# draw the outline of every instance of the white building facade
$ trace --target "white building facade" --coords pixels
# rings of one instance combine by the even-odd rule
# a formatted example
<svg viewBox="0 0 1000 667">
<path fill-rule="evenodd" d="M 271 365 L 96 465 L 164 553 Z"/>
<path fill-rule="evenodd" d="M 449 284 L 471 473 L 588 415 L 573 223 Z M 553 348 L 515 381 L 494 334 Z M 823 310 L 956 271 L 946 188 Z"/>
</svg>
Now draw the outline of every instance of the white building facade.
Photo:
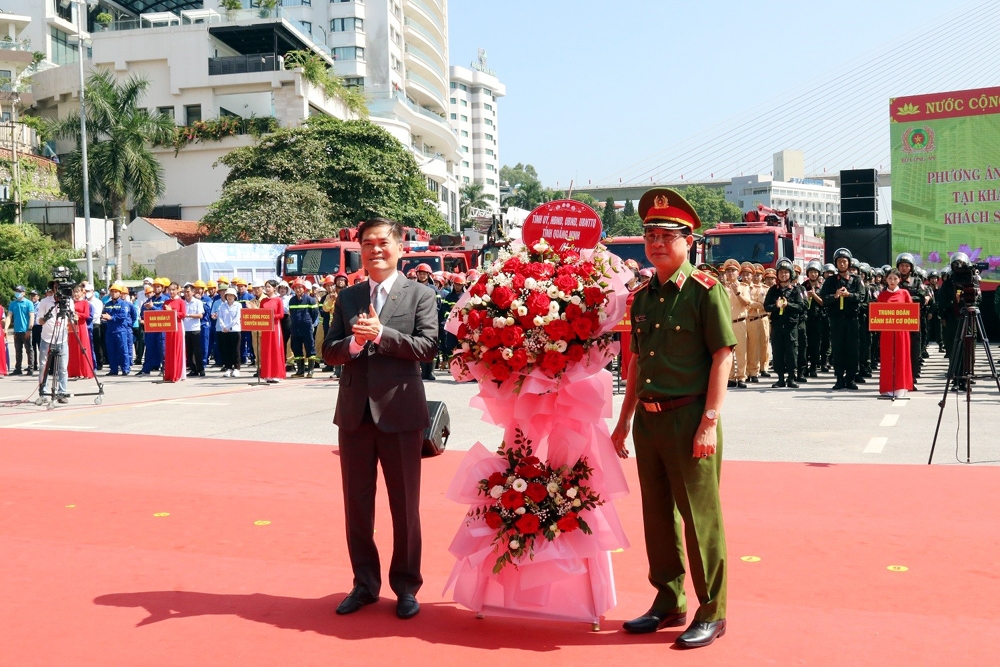
<svg viewBox="0 0 1000 667">
<path fill-rule="evenodd" d="M 835 181 L 822 179 L 793 178 L 788 181 L 776 181 L 769 174 L 733 177 L 731 184 L 725 187 L 725 198 L 745 212 L 755 208 L 759 205 L 781 210 L 789 209 L 793 220 L 811 228 L 814 233 L 821 230 L 826 226 L 836 226 L 840 224 L 840 190 Z"/>
<path fill-rule="evenodd" d="M 498 100 L 506 94 L 505 86 L 498 79 L 494 71 L 488 68 L 485 50 L 480 50 L 476 61 L 468 68 L 452 66 L 450 70 L 449 120 L 459 142 L 460 158 L 460 175 L 462 184 L 478 182 L 483 184 L 483 193 L 490 196 L 499 209 L 500 195 L 500 178 Z"/>
</svg>

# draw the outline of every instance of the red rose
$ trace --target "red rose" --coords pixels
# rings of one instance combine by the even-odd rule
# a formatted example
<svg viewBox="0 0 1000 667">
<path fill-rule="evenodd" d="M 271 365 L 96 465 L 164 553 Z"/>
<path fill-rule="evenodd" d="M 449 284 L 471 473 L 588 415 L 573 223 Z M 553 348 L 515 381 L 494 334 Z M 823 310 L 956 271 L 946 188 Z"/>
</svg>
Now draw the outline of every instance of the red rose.
<svg viewBox="0 0 1000 667">
<path fill-rule="evenodd" d="M 531 535 L 537 532 L 540 526 L 539 520 L 535 515 L 526 513 L 517 520 L 516 525 L 517 529 L 524 535 Z"/>
<path fill-rule="evenodd" d="M 512 257 L 505 261 L 502 268 L 503 272 L 507 273 L 518 274 L 524 265 L 518 257 Z"/>
<path fill-rule="evenodd" d="M 507 364 L 500 362 L 496 362 L 490 368 L 493 378 L 500 382 L 506 381 L 511 375 L 511 369 Z"/>
<path fill-rule="evenodd" d="M 527 299 L 525 303 L 530 315 L 539 316 L 547 314 L 549 310 L 549 304 L 552 302 L 546 294 L 539 292 L 533 292 Z"/>
<path fill-rule="evenodd" d="M 485 515 L 485 521 L 490 528 L 496 530 L 502 527 L 504 522 L 502 516 L 496 510 L 488 510 Z"/>
<path fill-rule="evenodd" d="M 498 348 L 494 348 L 482 354 L 481 361 L 488 367 L 498 363 L 502 362 L 502 350 Z"/>
<path fill-rule="evenodd" d="M 575 304 L 571 303 L 566 306 L 564 313 L 567 321 L 572 322 L 583 314 L 582 308 Z"/>
<path fill-rule="evenodd" d="M 516 326 L 507 326 L 500 330 L 500 337 L 502 344 L 506 347 L 513 348 L 519 346 L 523 341 L 523 328 Z"/>
<path fill-rule="evenodd" d="M 522 494 L 512 489 L 509 489 L 503 493 L 500 499 L 500 504 L 505 508 L 509 510 L 515 510 L 524 505 L 524 498 Z"/>
<path fill-rule="evenodd" d="M 584 297 L 588 306 L 595 306 L 604 303 L 605 299 L 604 291 L 600 287 L 593 286 L 584 288 Z"/>
<path fill-rule="evenodd" d="M 554 284 L 559 290 L 569 294 L 578 288 L 578 281 L 575 277 L 568 275 L 561 275 L 554 280 Z"/>
<path fill-rule="evenodd" d="M 481 297 L 486 294 L 486 285 L 481 283 L 477 283 L 470 288 L 469 292 L 473 297 L 477 296 Z"/>
<path fill-rule="evenodd" d="M 464 324 L 460 324 L 457 330 L 456 336 L 460 341 L 466 339 L 469 335 L 469 329 L 467 325 L 463 323 Z"/>
<path fill-rule="evenodd" d="M 500 472 L 495 472 L 491 474 L 487 481 L 487 485 L 489 489 L 491 489 L 496 486 L 503 486 L 506 482 L 507 477 L 504 473 Z"/>
<path fill-rule="evenodd" d="M 572 326 L 573 332 L 581 339 L 585 340 L 589 338 L 593 331 L 593 325 L 591 319 L 586 317 L 579 317 L 573 321 Z"/>
<path fill-rule="evenodd" d="M 525 465 L 536 466 L 540 464 L 541 462 L 539 458 L 535 456 L 528 456 L 521 459 L 521 463 Z"/>
<path fill-rule="evenodd" d="M 557 526 L 560 531 L 565 532 L 571 532 L 579 528 L 577 516 L 576 512 L 570 512 L 557 521 Z"/>
<path fill-rule="evenodd" d="M 491 297 L 493 304 L 502 310 L 507 310 L 513 301 L 515 296 L 513 291 L 509 288 L 502 286 L 494 288 Z"/>
<path fill-rule="evenodd" d="M 512 357 L 508 362 L 511 368 L 515 371 L 519 371 L 527 365 L 528 359 L 526 350 L 522 349 L 514 350 Z"/>
<path fill-rule="evenodd" d="M 589 278 L 593 275 L 595 268 L 592 262 L 584 262 L 579 264 L 574 267 L 577 275 L 585 280 Z"/>
<path fill-rule="evenodd" d="M 559 253 L 561 261 L 565 264 L 573 264 L 579 261 L 580 257 L 579 253 L 571 248 L 568 248 Z"/>
<path fill-rule="evenodd" d="M 479 343 L 489 349 L 497 347 L 500 343 L 500 336 L 496 329 L 492 327 L 487 327 L 482 330 L 479 340 Z"/>
<path fill-rule="evenodd" d="M 550 339 L 558 341 L 564 341 L 571 337 L 571 328 L 569 323 L 563 320 L 554 320 L 545 326 L 544 329 Z"/>
<path fill-rule="evenodd" d="M 467 316 L 467 320 L 469 328 L 474 330 L 479 328 L 482 323 L 483 317 L 483 311 L 476 309 L 469 311 Z"/>
<path fill-rule="evenodd" d="M 578 344 L 576 345 L 571 345 L 565 353 L 567 358 L 570 362 L 578 362 L 582 360 L 585 354 L 584 347 Z"/>
<path fill-rule="evenodd" d="M 530 483 L 525 492 L 525 496 L 533 502 L 537 504 L 544 500 L 548 495 L 548 493 L 545 486 L 537 483 Z"/>
<path fill-rule="evenodd" d="M 519 323 L 523 330 L 528 330 L 534 328 L 533 316 L 527 315 L 529 316 L 519 317 L 517 318 Z"/>
<path fill-rule="evenodd" d="M 549 351 L 544 354 L 541 361 L 541 367 L 544 373 L 551 377 L 554 377 L 564 370 L 567 364 L 567 359 L 560 353 Z"/>
<path fill-rule="evenodd" d="M 522 464 L 516 468 L 515 473 L 519 476 L 526 479 L 532 479 L 544 476 L 544 471 L 539 466 Z"/>
<path fill-rule="evenodd" d="M 512 280 L 512 287 L 517 290 L 523 289 L 525 284 L 525 277 L 520 274 L 516 274 Z"/>
</svg>

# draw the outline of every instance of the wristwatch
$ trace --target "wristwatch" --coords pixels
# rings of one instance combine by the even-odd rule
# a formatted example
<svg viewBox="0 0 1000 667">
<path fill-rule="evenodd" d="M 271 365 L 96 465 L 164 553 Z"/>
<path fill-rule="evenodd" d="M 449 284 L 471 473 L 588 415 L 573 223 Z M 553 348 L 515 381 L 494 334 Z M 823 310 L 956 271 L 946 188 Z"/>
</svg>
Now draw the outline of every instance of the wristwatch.
<svg viewBox="0 0 1000 667">
<path fill-rule="evenodd" d="M 713 409 L 709 409 L 704 412 L 704 418 L 710 421 L 716 421 L 718 418 L 718 412 Z"/>
</svg>

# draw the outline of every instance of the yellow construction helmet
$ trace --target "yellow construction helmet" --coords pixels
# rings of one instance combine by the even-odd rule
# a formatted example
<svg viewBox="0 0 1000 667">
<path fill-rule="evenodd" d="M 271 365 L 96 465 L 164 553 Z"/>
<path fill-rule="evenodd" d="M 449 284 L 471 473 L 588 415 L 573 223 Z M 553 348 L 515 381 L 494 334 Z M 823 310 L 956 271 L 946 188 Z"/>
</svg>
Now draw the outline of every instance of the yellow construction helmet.
<svg viewBox="0 0 1000 667">
<path fill-rule="evenodd" d="M 126 289 L 122 283 L 116 282 L 110 286 L 109 291 L 117 291 L 120 293 L 126 292 Z"/>
<path fill-rule="evenodd" d="M 193 287 L 197 288 L 201 288 L 203 289 L 207 287 L 206 283 L 203 281 L 199 279 L 200 280 L 196 280 L 193 284 Z"/>
</svg>

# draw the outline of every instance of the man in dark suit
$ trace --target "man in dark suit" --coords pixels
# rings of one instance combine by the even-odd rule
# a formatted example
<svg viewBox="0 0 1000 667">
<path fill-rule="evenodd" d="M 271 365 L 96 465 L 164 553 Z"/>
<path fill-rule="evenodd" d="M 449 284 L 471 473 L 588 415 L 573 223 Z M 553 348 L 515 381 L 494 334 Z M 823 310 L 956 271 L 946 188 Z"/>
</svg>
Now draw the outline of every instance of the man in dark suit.
<svg viewBox="0 0 1000 667">
<path fill-rule="evenodd" d="M 343 365 L 334 423 L 338 426 L 348 545 L 354 576 L 354 588 L 337 609 L 338 614 L 350 614 L 378 600 L 381 581 L 379 556 L 374 540 L 375 495 L 378 463 L 382 465 L 393 523 L 393 551 L 388 581 L 397 598 L 397 616 L 410 619 L 420 611 L 415 596 L 423 581 L 420 572 L 421 542 L 419 503 L 422 433 L 430 424 L 419 363 L 432 361 L 437 351 L 438 332 L 435 294 L 396 272 L 397 262 L 402 253 L 402 227 L 394 221 L 377 218 L 359 224 L 363 266 L 370 279 L 340 291 L 323 345 L 323 361 L 332 366 Z"/>
</svg>

